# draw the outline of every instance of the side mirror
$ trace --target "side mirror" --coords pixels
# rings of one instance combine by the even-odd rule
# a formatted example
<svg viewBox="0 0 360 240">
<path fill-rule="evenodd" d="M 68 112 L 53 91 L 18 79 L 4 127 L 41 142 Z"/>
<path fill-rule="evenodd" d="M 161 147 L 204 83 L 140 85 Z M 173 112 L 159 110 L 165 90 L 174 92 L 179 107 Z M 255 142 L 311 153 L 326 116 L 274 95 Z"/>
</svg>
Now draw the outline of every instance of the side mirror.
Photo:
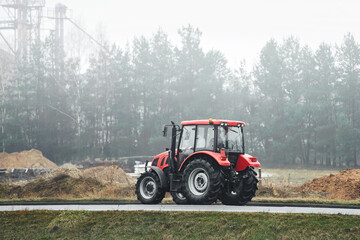
<svg viewBox="0 0 360 240">
<path fill-rule="evenodd" d="M 166 137 L 167 135 L 167 126 L 164 126 L 163 132 L 163 136 Z"/>
</svg>

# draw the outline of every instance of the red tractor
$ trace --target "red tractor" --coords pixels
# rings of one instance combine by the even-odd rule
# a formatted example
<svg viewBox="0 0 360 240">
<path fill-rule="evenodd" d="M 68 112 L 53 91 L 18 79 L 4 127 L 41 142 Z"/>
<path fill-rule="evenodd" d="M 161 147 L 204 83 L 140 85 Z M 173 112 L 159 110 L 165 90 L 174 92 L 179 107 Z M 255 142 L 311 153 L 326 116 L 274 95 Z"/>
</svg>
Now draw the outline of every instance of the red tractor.
<svg viewBox="0 0 360 240">
<path fill-rule="evenodd" d="M 256 157 L 245 154 L 243 127 L 245 126 L 245 122 L 211 119 L 207 120 L 183 121 L 180 126 L 173 124 L 164 126 L 163 135 L 167 136 L 167 127 L 172 126 L 171 149 L 154 157 L 150 167 L 146 162 L 145 172 L 138 178 L 136 186 L 136 192 L 138 199 L 145 204 L 153 204 L 160 203 L 164 197 L 166 192 L 170 192 L 174 201 L 178 204 L 213 204 L 218 198 L 223 204 L 232 205 L 243 205 L 252 199 L 257 189 L 257 180 L 254 168 L 261 166 Z"/>
</svg>

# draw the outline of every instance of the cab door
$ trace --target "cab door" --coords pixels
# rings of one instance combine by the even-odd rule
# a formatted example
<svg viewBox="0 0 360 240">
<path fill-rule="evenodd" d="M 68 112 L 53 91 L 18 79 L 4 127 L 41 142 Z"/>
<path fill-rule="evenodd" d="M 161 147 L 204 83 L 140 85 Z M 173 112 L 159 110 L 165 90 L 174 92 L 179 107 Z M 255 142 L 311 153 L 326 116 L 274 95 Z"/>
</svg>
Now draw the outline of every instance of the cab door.
<svg viewBox="0 0 360 240">
<path fill-rule="evenodd" d="M 180 140 L 178 149 L 179 155 L 178 159 L 179 159 L 178 167 L 180 167 L 183 161 L 190 155 L 194 152 L 195 142 L 196 126 L 194 125 L 185 125 L 187 126 L 183 126 L 182 132 Z"/>
</svg>

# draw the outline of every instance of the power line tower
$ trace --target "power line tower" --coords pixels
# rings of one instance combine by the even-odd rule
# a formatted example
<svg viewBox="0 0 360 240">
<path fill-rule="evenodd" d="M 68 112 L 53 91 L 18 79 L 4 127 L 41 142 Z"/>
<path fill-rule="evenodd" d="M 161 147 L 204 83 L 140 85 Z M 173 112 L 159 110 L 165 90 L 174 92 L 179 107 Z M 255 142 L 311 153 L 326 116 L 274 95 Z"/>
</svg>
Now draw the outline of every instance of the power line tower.
<svg viewBox="0 0 360 240">
<path fill-rule="evenodd" d="M 4 11 L 7 15 L 7 19 L 0 21 L 0 35 L 14 55 L 15 55 L 19 58 L 26 60 L 30 54 L 32 44 L 40 42 L 41 32 L 41 23 L 43 8 L 45 5 L 45 0 L 0 0 L 0 5 Z M 13 32 L 12 37 L 13 43 L 10 43 L 8 39 L 1 33 L 5 30 L 12 30 Z"/>
<path fill-rule="evenodd" d="M 64 64 L 65 58 L 64 39 L 64 20 L 67 19 L 66 14 L 67 8 L 64 4 L 58 3 L 55 7 L 55 59 L 57 79 L 62 80 L 63 80 L 64 76 Z"/>
</svg>

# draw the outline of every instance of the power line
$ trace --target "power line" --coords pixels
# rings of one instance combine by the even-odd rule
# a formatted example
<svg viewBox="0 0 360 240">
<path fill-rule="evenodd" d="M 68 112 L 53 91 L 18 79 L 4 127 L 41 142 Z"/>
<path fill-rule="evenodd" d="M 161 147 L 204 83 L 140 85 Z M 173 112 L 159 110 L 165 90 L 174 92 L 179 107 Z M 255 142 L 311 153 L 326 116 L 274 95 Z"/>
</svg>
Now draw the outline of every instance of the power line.
<svg viewBox="0 0 360 240">
<path fill-rule="evenodd" d="M 52 106 L 48 104 L 47 105 L 48 107 L 66 116 L 73 120 L 73 121 L 77 123 L 77 120 L 68 114 Z"/>
<path fill-rule="evenodd" d="M 99 42 L 88 33 L 73 21 L 69 18 L 65 18 L 81 31 L 86 35 L 97 44 L 107 52 L 109 52 L 107 48 L 106 48 Z"/>
<path fill-rule="evenodd" d="M 0 35 L 1 37 L 9 48 L 14 55 L 16 55 L 15 51 L 13 49 L 9 43 L 0 31 Z"/>
</svg>

